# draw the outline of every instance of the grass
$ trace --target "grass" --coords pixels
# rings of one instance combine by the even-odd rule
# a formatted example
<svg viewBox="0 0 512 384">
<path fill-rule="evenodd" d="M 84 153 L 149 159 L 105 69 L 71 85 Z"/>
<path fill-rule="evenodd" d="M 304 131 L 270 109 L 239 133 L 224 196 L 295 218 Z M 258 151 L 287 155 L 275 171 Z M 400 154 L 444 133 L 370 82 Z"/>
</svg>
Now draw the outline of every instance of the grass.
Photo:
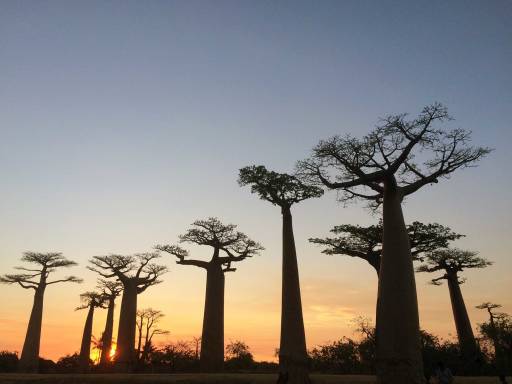
<svg viewBox="0 0 512 384">
<path fill-rule="evenodd" d="M 79 374 L 0 374 L 0 383 L 5 384 L 18 384 L 22 383 L 39 384 L 126 384 L 158 384 L 162 383 L 179 384 L 273 384 L 276 382 L 276 374 L 91 374 L 87 375 Z M 311 375 L 313 384 L 372 384 L 376 383 L 375 377 L 363 375 Z M 499 383 L 498 379 L 494 377 L 456 377 L 454 384 L 490 384 Z"/>
</svg>

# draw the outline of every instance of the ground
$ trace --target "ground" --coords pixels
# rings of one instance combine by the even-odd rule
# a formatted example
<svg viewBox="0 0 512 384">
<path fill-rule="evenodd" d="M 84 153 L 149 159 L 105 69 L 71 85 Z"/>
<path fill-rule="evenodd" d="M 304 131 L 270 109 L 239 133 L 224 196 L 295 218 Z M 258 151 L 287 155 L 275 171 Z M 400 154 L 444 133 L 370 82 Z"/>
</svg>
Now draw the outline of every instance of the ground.
<svg viewBox="0 0 512 384">
<path fill-rule="evenodd" d="M 38 384 L 122 384 L 126 383 L 133 384 L 173 383 L 180 384 L 273 384 L 276 382 L 276 375 L 272 374 L 139 374 L 135 375 L 129 374 L 92 374 L 88 375 L 72 374 L 46 374 L 42 375 L 16 374 L 0 374 L 0 384 L 6 384 L 10 383 L 17 384 L 23 383 Z M 312 380 L 314 384 L 372 384 L 376 382 L 374 376 L 356 375 L 312 375 Z M 494 377 L 457 377 L 453 384 L 488 384 L 499 383 L 498 379 Z"/>
</svg>

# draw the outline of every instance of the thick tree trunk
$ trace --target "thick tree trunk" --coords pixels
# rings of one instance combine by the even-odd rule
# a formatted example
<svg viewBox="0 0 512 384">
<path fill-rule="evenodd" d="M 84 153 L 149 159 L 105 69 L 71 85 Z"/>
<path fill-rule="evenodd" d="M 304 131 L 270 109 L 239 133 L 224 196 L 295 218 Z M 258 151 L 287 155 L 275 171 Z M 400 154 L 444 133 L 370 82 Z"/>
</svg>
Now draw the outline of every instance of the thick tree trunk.
<svg viewBox="0 0 512 384">
<path fill-rule="evenodd" d="M 418 309 L 414 271 L 409 240 L 401 208 L 401 195 L 393 180 L 385 183 L 384 188 L 383 217 L 383 246 L 378 288 L 376 324 L 377 357 L 376 366 L 378 382 L 385 384 L 409 384 L 424 383 L 420 338 Z"/>
<path fill-rule="evenodd" d="M 81 372 L 85 372 L 89 370 L 90 354 L 90 347 L 92 335 L 92 331 L 94 310 L 94 306 L 91 305 L 88 310 L 88 312 L 84 328 L 83 333 L 79 358 L 79 367 Z"/>
<path fill-rule="evenodd" d="M 456 274 L 449 274 L 447 279 L 453 313 L 460 349 L 463 357 L 472 363 L 477 358 L 478 352 L 477 346 L 467 311 L 463 298 Z"/>
<path fill-rule="evenodd" d="M 102 348 L 100 364 L 103 365 L 107 364 L 110 360 L 110 355 L 112 347 L 113 326 L 114 322 L 114 318 L 115 298 L 111 298 L 109 301 L 105 329 L 102 336 Z"/>
<path fill-rule="evenodd" d="M 116 356 L 115 360 L 117 369 L 121 371 L 129 371 L 133 368 L 135 360 L 135 336 L 136 332 L 137 292 L 136 286 L 129 282 L 124 284 L 124 288 L 123 293 L 120 311 L 119 327 L 118 332 L 116 352 Z"/>
<path fill-rule="evenodd" d="M 380 270 L 381 259 L 380 255 L 371 255 L 366 259 L 369 264 L 374 268 L 377 274 L 377 276 L 379 276 Z"/>
<path fill-rule="evenodd" d="M 28 325 L 25 339 L 20 359 L 18 365 L 19 372 L 34 373 L 38 371 L 39 363 L 39 356 L 41 332 L 42 322 L 43 308 L 45 285 L 41 285 L 36 290 L 34 296 L 33 305 Z"/>
<path fill-rule="evenodd" d="M 207 278 L 203 324 L 201 344 L 200 365 L 201 372 L 220 372 L 223 370 L 224 358 L 224 297 L 225 279 L 221 264 L 211 263 L 207 270 Z"/>
<path fill-rule="evenodd" d="M 282 212 L 283 216 L 283 240 L 282 283 L 282 298 L 281 329 L 279 359 L 279 381 L 293 384 L 310 383 L 308 372 L 308 362 L 302 309 L 298 267 L 293 231 L 292 216 L 289 208 L 283 208 Z"/>
</svg>

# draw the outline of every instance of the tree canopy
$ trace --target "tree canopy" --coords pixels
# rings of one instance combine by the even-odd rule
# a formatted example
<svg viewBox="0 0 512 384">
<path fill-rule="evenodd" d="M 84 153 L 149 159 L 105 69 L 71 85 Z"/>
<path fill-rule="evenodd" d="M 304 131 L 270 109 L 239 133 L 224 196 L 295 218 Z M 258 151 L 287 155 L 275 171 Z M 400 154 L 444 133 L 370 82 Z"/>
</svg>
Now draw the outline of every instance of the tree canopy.
<svg viewBox="0 0 512 384">
<path fill-rule="evenodd" d="M 231 263 L 238 262 L 255 255 L 260 251 L 264 249 L 260 244 L 252 240 L 246 235 L 240 231 L 236 231 L 237 226 L 233 224 L 224 224 L 217 218 L 211 217 L 205 220 L 198 220 L 192 223 L 192 227 L 184 234 L 179 236 L 179 242 L 200 245 L 205 245 L 214 248 L 214 253 L 210 261 L 188 259 L 189 252 L 183 248 L 177 245 L 159 245 L 155 246 L 156 249 L 173 255 L 178 259 L 177 264 L 188 265 L 193 265 L 198 267 L 207 268 L 211 262 L 217 262 L 223 265 L 223 271 L 228 272 L 237 270 L 231 267 Z M 222 251 L 224 255 L 220 256 L 219 251 Z"/>
<path fill-rule="evenodd" d="M 167 267 L 153 263 L 152 261 L 162 256 L 157 252 L 150 252 L 146 253 L 140 253 L 128 256 L 115 254 L 104 256 L 94 256 L 89 262 L 93 265 L 86 267 L 97 273 L 104 278 L 116 278 L 124 284 L 130 281 L 134 282 L 137 286 L 137 292 L 141 293 L 150 286 L 160 283 L 159 277 L 163 274 L 167 272 Z"/>
<path fill-rule="evenodd" d="M 330 231 L 337 237 L 315 238 L 310 238 L 308 241 L 325 247 L 321 252 L 330 255 L 338 254 L 361 258 L 365 260 L 373 266 L 378 272 L 382 250 L 382 235 L 383 231 L 382 220 L 377 225 L 363 226 L 347 224 L 336 226 Z M 464 236 L 452 231 L 450 228 L 437 223 L 432 223 L 426 224 L 416 221 L 407 226 L 407 230 L 411 247 L 411 253 L 414 259 L 421 260 L 424 253 L 433 251 L 437 249 L 448 247 L 449 242 L 460 238 Z"/>
<path fill-rule="evenodd" d="M 88 291 L 80 294 L 81 305 L 75 309 L 79 310 L 86 309 L 91 307 L 100 308 L 104 308 L 106 299 L 102 292 Z"/>
<path fill-rule="evenodd" d="M 431 183 L 437 183 L 440 178 L 447 177 L 457 169 L 470 166 L 492 151 L 485 147 L 474 147 L 470 145 L 471 133 L 462 129 L 445 130 L 437 126 L 451 119 L 446 108 L 438 102 L 425 107 L 416 119 L 409 119 L 407 114 L 390 115 L 382 119 L 372 132 L 360 139 L 349 136 L 336 136 L 321 141 L 314 149 L 311 157 L 297 164 L 297 175 L 304 181 L 313 185 L 319 185 L 338 190 L 340 200 L 362 199 L 370 200 L 370 204 L 380 205 L 383 194 L 382 182 L 391 182 L 398 188 L 402 196 L 406 196 Z"/>
<path fill-rule="evenodd" d="M 305 184 L 296 177 L 285 173 L 279 173 L 267 170 L 265 166 L 261 165 L 257 166 L 253 165 L 242 168 L 239 172 L 239 185 L 244 186 L 251 185 L 251 192 L 257 194 L 262 199 L 270 202 L 282 208 L 288 208 L 293 204 L 310 198 L 322 196 L 323 190 L 317 186 Z"/>
<path fill-rule="evenodd" d="M 452 277 L 456 278 L 459 284 L 463 283 L 466 280 L 458 278 L 458 273 L 467 269 L 480 268 L 485 268 L 493 263 L 484 258 L 478 257 L 478 253 L 473 251 L 463 250 L 456 248 L 448 248 L 446 249 L 440 249 L 426 254 L 424 258 L 424 263 L 417 268 L 417 272 L 427 272 L 431 273 L 440 271 L 445 273 L 442 276 L 432 279 L 431 283 L 435 285 L 440 285 L 441 281 Z"/>
<path fill-rule="evenodd" d="M 26 289 L 36 289 L 40 288 L 42 283 L 45 286 L 52 284 L 63 282 L 68 282 L 81 283 L 83 280 L 75 276 L 68 276 L 58 280 L 48 281 L 47 279 L 51 273 L 62 267 L 69 267 L 77 265 L 77 263 L 66 258 L 59 252 L 40 253 L 32 252 L 24 252 L 21 261 L 31 264 L 35 264 L 35 267 L 16 267 L 14 268 L 28 273 L 12 274 L 7 274 L 0 277 L 0 283 L 13 284 L 17 283 L 22 287 Z"/>
</svg>

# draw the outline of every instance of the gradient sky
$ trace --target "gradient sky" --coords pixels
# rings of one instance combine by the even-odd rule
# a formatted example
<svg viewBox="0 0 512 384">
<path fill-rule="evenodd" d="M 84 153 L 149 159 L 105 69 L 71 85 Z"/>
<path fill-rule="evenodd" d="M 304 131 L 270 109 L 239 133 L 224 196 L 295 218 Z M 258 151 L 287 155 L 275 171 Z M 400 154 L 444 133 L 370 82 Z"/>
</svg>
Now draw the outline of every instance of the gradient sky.
<svg viewBox="0 0 512 384">
<path fill-rule="evenodd" d="M 512 161 L 510 115 L 512 104 L 512 3 L 508 1 L 308 1 L 0 1 L 0 273 L 10 273 L 24 251 L 60 251 L 81 265 L 68 271 L 85 278 L 83 285 L 51 285 L 46 295 L 41 354 L 52 359 L 78 350 L 86 312 L 74 312 L 81 292 L 95 287 L 95 274 L 85 269 L 89 257 L 114 252 L 128 254 L 150 250 L 155 243 L 175 242 L 193 220 L 214 216 L 233 224 L 266 247 L 261 256 L 239 263 L 237 272 L 226 275 L 226 340 L 242 339 L 250 345 L 257 359 L 271 359 L 279 339 L 280 293 L 280 210 L 237 186 L 237 169 L 257 162 L 280 171 L 292 171 L 296 161 L 305 157 L 318 140 L 336 134 L 365 135 L 386 113 L 417 113 L 433 100 L 445 103 L 456 120 L 449 126 L 472 130 L 475 143 L 496 148 L 477 168 L 465 169 L 436 185 L 426 187 L 408 199 L 403 210 L 407 221 L 438 222 L 468 236 L 456 244 L 478 252 L 496 263 L 489 268 L 465 273 L 469 280 L 462 288 L 474 327 L 487 316 L 473 307 L 486 300 L 501 303 L 505 311 L 512 312 L 512 264 L 508 240 L 512 234 L 510 165 Z M 356 337 L 350 320 L 359 315 L 374 318 L 377 275 L 361 260 L 323 255 L 306 238 L 325 235 L 334 224 L 370 224 L 379 220 L 358 203 L 344 208 L 331 192 L 321 199 L 305 202 L 293 209 L 308 347 L 345 336 Z M 160 342 L 200 336 L 206 274 L 193 267 L 176 265 L 169 255 L 161 260 L 171 268 L 163 283 L 141 294 L 138 306 L 159 308 L 167 314 L 163 326 L 172 332 Z M 33 293 L 14 285 L 0 287 L 0 349 L 21 350 Z M 417 280 L 422 328 L 451 339 L 455 334 L 447 288 L 427 285 L 430 276 L 418 275 Z M 93 333 L 100 337 L 106 313 L 98 310 Z M 192 249 L 194 255 L 206 256 L 210 250 Z"/>
</svg>

